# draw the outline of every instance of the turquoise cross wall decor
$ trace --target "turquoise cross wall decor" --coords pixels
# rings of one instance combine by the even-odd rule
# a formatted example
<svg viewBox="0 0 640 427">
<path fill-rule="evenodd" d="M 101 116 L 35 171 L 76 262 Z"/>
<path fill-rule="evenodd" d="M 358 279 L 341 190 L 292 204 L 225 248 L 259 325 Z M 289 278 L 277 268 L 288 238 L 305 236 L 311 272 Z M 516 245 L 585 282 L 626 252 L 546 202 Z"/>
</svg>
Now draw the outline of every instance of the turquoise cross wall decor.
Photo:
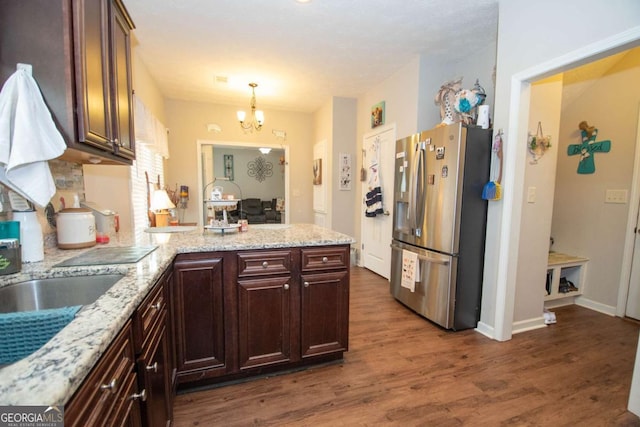
<svg viewBox="0 0 640 427">
<path fill-rule="evenodd" d="M 590 136 L 585 130 L 581 130 L 582 140 L 582 144 L 572 144 L 568 146 L 568 156 L 580 155 L 580 159 L 577 171 L 578 174 L 590 174 L 595 173 L 595 162 L 593 153 L 600 152 L 609 152 L 611 147 L 611 141 L 609 140 L 595 142 L 598 131 L 596 128 Z"/>
</svg>

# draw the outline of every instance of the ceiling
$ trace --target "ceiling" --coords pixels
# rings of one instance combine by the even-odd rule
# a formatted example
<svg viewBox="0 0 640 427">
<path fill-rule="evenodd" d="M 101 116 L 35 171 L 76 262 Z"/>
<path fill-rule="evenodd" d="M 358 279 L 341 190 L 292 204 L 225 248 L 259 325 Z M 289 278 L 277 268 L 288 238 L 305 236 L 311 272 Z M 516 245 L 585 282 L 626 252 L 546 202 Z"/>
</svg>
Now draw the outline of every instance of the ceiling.
<svg viewBox="0 0 640 427">
<path fill-rule="evenodd" d="M 498 17 L 498 0 L 315 0 L 303 5 L 291 0 L 123 0 L 136 26 L 133 45 L 165 98 L 243 106 L 248 106 L 251 93 L 248 82 L 256 82 L 257 107 L 292 111 L 313 112 L 333 96 L 356 98 L 370 90 L 407 64 L 419 53 L 438 59 L 455 60 L 495 42 Z"/>
</svg>

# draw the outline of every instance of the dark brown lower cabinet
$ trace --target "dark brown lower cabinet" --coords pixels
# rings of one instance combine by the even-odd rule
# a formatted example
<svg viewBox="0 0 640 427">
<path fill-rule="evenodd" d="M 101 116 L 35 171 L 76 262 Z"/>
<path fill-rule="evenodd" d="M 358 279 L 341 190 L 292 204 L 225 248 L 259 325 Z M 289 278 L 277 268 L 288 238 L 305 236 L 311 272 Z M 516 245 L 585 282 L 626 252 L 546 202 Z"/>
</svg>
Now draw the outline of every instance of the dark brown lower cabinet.
<svg viewBox="0 0 640 427">
<path fill-rule="evenodd" d="M 138 389 L 137 378 L 134 368 L 134 350 L 131 325 L 129 320 L 124 327 L 98 362 L 84 382 L 65 406 L 65 412 L 64 425 L 83 427 L 108 425 L 141 426 L 140 403 L 145 394 Z"/>
<path fill-rule="evenodd" d="M 348 346 L 349 286 L 349 271 L 326 272 L 302 275 L 300 334 L 301 348 L 301 358 L 307 358 L 327 354 L 346 351 Z"/>
<path fill-rule="evenodd" d="M 178 255 L 174 263 L 173 302 L 178 385 L 184 388 L 231 380 L 305 365 L 339 359 L 348 348 L 349 294 L 349 245 L 319 247 L 272 249 Z"/>
<path fill-rule="evenodd" d="M 144 398 L 141 403 L 142 424 L 147 427 L 166 427 L 171 425 L 172 419 L 173 393 L 171 385 L 171 364 L 167 323 L 168 314 L 167 293 L 167 281 L 171 280 L 171 267 L 161 277 L 137 309 L 133 316 L 133 332 L 138 383 L 139 389 L 144 391 Z"/>
<path fill-rule="evenodd" d="M 260 366 L 291 362 L 291 355 L 292 299 L 291 294 L 297 290 L 291 284 L 291 276 L 238 280 L 239 365 L 241 370 Z"/>
<path fill-rule="evenodd" d="M 349 245 L 335 246 L 178 254 L 172 266 L 164 273 L 137 309 L 65 408 L 65 426 L 117 425 L 122 426 L 169 427 L 172 422 L 172 406 L 176 388 L 186 388 L 238 379 L 276 371 L 340 359 L 348 348 L 349 300 Z"/>
<path fill-rule="evenodd" d="M 230 267 L 230 253 L 205 253 L 178 255 L 174 262 L 173 287 L 173 303 L 174 339 L 178 385 L 227 374 L 229 370 L 227 358 L 229 336 L 224 332 L 229 327 L 226 310 L 229 304 L 224 302 L 230 292 L 225 289 L 225 270 Z"/>
</svg>

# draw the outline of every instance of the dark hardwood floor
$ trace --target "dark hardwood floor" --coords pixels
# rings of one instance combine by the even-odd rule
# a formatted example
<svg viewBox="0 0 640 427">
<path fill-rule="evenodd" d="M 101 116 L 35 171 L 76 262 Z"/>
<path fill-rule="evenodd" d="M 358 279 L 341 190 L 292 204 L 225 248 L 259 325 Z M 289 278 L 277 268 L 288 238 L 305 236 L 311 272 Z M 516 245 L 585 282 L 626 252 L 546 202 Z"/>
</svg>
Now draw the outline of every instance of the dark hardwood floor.
<svg viewBox="0 0 640 427">
<path fill-rule="evenodd" d="M 345 355 L 343 362 L 222 387 L 178 395 L 175 405 L 175 426 L 372 426 L 391 425 L 414 426 L 640 426 L 640 419 L 626 410 L 638 337 L 638 324 L 575 306 L 554 309 L 558 323 L 545 328 L 516 335 L 508 342 L 496 342 L 474 331 L 448 332 L 423 319 L 397 302 L 390 296 L 386 280 L 364 269 L 352 267 L 351 290 L 350 350 Z"/>
</svg>

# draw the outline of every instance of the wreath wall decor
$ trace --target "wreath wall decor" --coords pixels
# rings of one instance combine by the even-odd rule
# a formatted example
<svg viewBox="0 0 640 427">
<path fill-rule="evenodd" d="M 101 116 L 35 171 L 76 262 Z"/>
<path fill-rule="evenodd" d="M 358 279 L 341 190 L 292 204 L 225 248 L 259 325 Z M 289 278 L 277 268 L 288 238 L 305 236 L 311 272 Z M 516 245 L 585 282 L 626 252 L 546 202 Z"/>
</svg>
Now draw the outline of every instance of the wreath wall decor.
<svg viewBox="0 0 640 427">
<path fill-rule="evenodd" d="M 253 177 L 258 181 L 261 182 L 265 181 L 267 177 L 271 177 L 273 174 L 273 165 L 271 162 L 267 162 L 263 157 L 257 157 L 255 160 L 251 161 L 247 164 L 248 168 L 248 176 Z"/>
<path fill-rule="evenodd" d="M 545 153 L 551 146 L 551 136 L 543 134 L 541 122 L 538 122 L 538 126 L 536 134 L 529 133 L 527 141 L 528 149 L 533 158 L 533 160 L 529 163 L 533 164 L 537 164 L 538 161 Z"/>
</svg>

